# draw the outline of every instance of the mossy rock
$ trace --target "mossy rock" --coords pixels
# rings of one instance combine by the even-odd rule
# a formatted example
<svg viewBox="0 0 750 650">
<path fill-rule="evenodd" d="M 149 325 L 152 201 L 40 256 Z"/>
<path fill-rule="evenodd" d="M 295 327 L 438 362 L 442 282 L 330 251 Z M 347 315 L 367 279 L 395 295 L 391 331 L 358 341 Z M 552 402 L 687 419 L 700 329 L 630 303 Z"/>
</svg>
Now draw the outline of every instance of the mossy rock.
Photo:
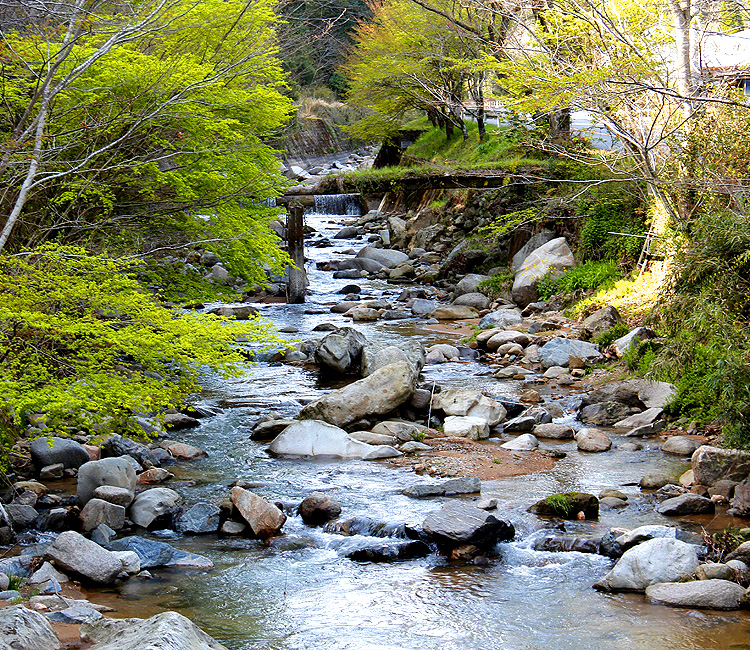
<svg viewBox="0 0 750 650">
<path fill-rule="evenodd" d="M 584 512 L 586 519 L 594 519 L 598 518 L 599 510 L 599 501 L 597 497 L 591 494 L 578 492 L 569 492 L 552 495 L 538 502 L 529 508 L 529 512 L 542 516 L 548 516 L 557 517 L 565 519 L 576 519 L 579 512 Z"/>
</svg>

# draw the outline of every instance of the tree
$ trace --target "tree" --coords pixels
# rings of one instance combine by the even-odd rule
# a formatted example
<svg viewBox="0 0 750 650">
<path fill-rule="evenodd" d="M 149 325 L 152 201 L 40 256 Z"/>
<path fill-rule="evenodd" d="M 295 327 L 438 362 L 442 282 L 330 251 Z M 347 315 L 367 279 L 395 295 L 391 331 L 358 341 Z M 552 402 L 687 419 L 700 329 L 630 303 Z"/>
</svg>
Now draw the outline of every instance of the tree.
<svg viewBox="0 0 750 650">
<path fill-rule="evenodd" d="M 270 0 L 203 0 L 155 0 L 129 5 L 82 1 L 34 6 L 23 1 L 4 5 L 15 10 L 16 20 L 3 26 L 0 54 L 4 101 L 0 109 L 0 127 L 3 139 L 0 167 L 3 189 L 0 202 L 7 217 L 0 240 L 0 249 L 9 244 L 15 249 L 54 237 L 75 240 L 85 236 L 138 231 L 148 240 L 147 232 L 177 230 L 199 239 L 222 240 L 236 272 L 245 272 L 252 281 L 265 281 L 264 262 L 280 269 L 283 261 L 267 223 L 273 215 L 264 204 L 283 186 L 274 152 L 263 142 L 286 121 L 291 104 L 283 95 L 283 73 L 275 56 L 274 17 Z"/>
<path fill-rule="evenodd" d="M 0 441 L 7 445 L 27 424 L 29 414 L 43 412 L 47 432 L 66 433 L 72 431 L 141 433 L 134 416 L 150 416 L 167 407 L 180 405 L 196 389 L 199 374 L 207 369 L 237 376 L 247 365 L 235 343 L 237 336 L 246 341 L 276 342 L 270 323 L 261 319 L 241 323 L 212 315 L 178 314 L 160 305 L 132 276 L 139 268 L 131 262 L 92 255 L 80 248 L 48 244 L 23 255 L 0 257 Z"/>
</svg>

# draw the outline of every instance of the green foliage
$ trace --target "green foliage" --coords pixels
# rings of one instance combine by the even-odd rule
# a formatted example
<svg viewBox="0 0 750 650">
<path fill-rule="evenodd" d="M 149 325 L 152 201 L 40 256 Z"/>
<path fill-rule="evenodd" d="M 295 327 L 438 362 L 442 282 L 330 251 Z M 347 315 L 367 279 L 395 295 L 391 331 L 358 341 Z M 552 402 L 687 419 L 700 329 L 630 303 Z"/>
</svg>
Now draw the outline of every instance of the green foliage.
<svg viewBox="0 0 750 650">
<path fill-rule="evenodd" d="M 537 284 L 537 289 L 541 298 L 546 299 L 556 293 L 572 294 L 577 291 L 592 291 L 599 288 L 613 285 L 615 281 L 622 277 L 622 270 L 613 262 L 597 262 L 591 261 L 567 270 L 561 275 L 557 277 L 549 275 L 541 279 Z"/>
<path fill-rule="evenodd" d="M 427 435 L 425 431 L 423 430 L 414 430 L 416 431 L 412 431 L 411 435 L 414 441 L 419 442 L 421 442 L 426 439 Z"/>
<path fill-rule="evenodd" d="M 242 372 L 246 365 L 235 345 L 236 338 L 264 344 L 276 340 L 270 323 L 260 319 L 241 323 L 210 315 L 177 314 L 159 305 L 132 276 L 127 262 L 90 255 L 81 248 L 46 245 L 26 255 L 0 257 L 0 413 L 4 414 L 0 428 L 6 446 L 23 426 L 29 413 L 44 412 L 49 433 L 83 430 L 134 432 L 133 414 L 149 414 L 180 403 L 198 388 L 197 379 L 204 369 L 234 376 Z"/>
<path fill-rule="evenodd" d="M 216 301 L 235 302 L 240 300 L 240 296 L 231 288 L 205 280 L 202 275 L 195 270 L 179 262 L 171 261 L 150 260 L 149 264 L 133 268 L 139 282 L 156 294 L 160 299 L 177 302 L 203 302 Z"/>
<path fill-rule="evenodd" d="M 600 346 L 603 350 L 613 343 L 613 342 L 627 334 L 630 330 L 629 326 L 624 321 L 616 324 L 598 336 L 593 339 L 593 342 Z"/>
<path fill-rule="evenodd" d="M 478 286 L 478 290 L 483 293 L 491 299 L 499 298 L 504 293 L 508 293 L 512 289 L 514 274 L 509 268 L 498 272 L 487 279 L 481 281 Z"/>
<path fill-rule="evenodd" d="M 647 340 L 634 343 L 623 355 L 623 360 L 627 369 L 637 375 L 645 375 L 652 371 L 652 367 L 658 350 L 662 345 Z"/>
<path fill-rule="evenodd" d="M 639 237 L 630 237 L 623 235 L 614 235 L 608 233 L 621 233 L 639 235 L 644 234 L 646 229 L 639 197 L 627 191 L 621 186 L 596 191 L 578 204 L 577 211 L 583 218 L 580 230 L 580 249 L 588 259 L 622 262 L 635 262 L 643 245 L 643 239 Z"/>
<path fill-rule="evenodd" d="M 672 411 L 704 422 L 715 420 L 722 424 L 725 442 L 742 447 L 750 446 L 750 215 L 726 209 L 711 209 L 699 214 L 692 224 L 675 256 L 670 282 L 663 292 L 659 310 L 653 314 L 670 338 L 655 360 L 654 374 L 673 381 L 677 385 L 678 393 Z"/>
</svg>

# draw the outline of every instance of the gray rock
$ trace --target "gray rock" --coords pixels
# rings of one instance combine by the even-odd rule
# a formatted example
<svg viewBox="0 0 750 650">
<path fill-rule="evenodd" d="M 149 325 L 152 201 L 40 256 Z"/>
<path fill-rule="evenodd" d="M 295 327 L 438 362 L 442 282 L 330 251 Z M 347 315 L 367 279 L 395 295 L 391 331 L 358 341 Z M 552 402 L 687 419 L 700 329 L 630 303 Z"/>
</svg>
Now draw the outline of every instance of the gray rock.
<svg viewBox="0 0 750 650">
<path fill-rule="evenodd" d="M 81 521 L 83 529 L 88 532 L 96 528 L 101 524 L 105 524 L 115 531 L 122 529 L 125 523 L 126 508 L 97 498 L 92 498 L 86 504 L 81 511 L 79 517 Z"/>
<path fill-rule="evenodd" d="M 436 344 L 428 348 L 425 363 L 427 365 L 439 364 L 452 361 L 459 361 L 460 355 L 458 348 L 449 344 Z"/>
<path fill-rule="evenodd" d="M 12 590 L 8 590 L 0 592 L 0 600 L 4 600 L 8 601 L 20 599 L 22 594 L 17 590 L 13 589 Z"/>
<path fill-rule="evenodd" d="M 655 538 L 644 542 L 626 551 L 608 574 L 593 586 L 604 591 L 643 591 L 650 585 L 678 580 L 684 574 L 692 574 L 699 565 L 695 546 L 674 539 L 664 538 Z"/>
<path fill-rule="evenodd" d="M 373 260 L 381 264 L 388 269 L 392 269 L 404 262 L 408 262 L 409 258 L 407 254 L 395 250 L 376 248 L 368 246 L 361 249 L 357 254 L 357 258 Z"/>
<path fill-rule="evenodd" d="M 286 428 L 296 422 L 296 420 L 283 418 L 279 418 L 268 421 L 261 422 L 254 426 L 250 439 L 262 441 L 268 441 L 272 440 Z"/>
<path fill-rule="evenodd" d="M 406 339 L 399 342 L 397 346 L 393 345 L 388 346 L 372 341 L 367 341 L 362 349 L 360 373 L 362 377 L 367 377 L 381 368 L 404 360 L 410 364 L 416 376 L 425 365 L 425 354 L 423 346 L 417 340 Z"/>
<path fill-rule="evenodd" d="M 466 274 L 456 285 L 454 295 L 457 297 L 470 294 L 477 292 L 479 284 L 485 280 L 489 279 L 489 276 L 478 274 Z"/>
<path fill-rule="evenodd" d="M 699 580 L 710 580 L 714 579 L 735 581 L 736 574 L 733 567 L 722 563 L 707 563 L 699 566 L 695 573 L 696 578 Z"/>
<path fill-rule="evenodd" d="M 642 405 L 638 395 L 641 385 L 641 380 L 626 380 L 613 382 L 603 385 L 583 396 L 582 405 L 586 406 L 592 404 L 606 402 L 618 402 L 635 407 L 639 407 Z"/>
<path fill-rule="evenodd" d="M 484 439 L 489 437 L 489 427 L 486 419 L 481 417 L 465 416 L 449 416 L 444 419 L 443 430 L 446 436 L 463 437 L 473 440 L 477 440 Z"/>
<path fill-rule="evenodd" d="M 129 506 L 133 499 L 133 494 L 128 490 L 130 489 L 107 485 L 103 485 L 96 488 L 93 492 L 92 497 L 96 499 L 100 499 L 116 505 L 125 507 Z"/>
<path fill-rule="evenodd" d="M 470 307 L 478 311 L 486 310 L 489 305 L 489 298 L 481 293 L 467 293 L 458 297 L 454 300 L 453 304 L 457 306 L 465 306 Z"/>
<path fill-rule="evenodd" d="M 63 478 L 65 468 L 63 463 L 57 463 L 52 465 L 48 465 L 41 468 L 39 474 L 41 480 L 53 480 Z"/>
<path fill-rule="evenodd" d="M 690 539 L 690 535 L 676 528 L 670 526 L 654 525 L 646 525 L 634 529 L 618 537 L 616 541 L 625 550 L 649 540 L 659 538 L 676 539 L 683 541 Z"/>
<path fill-rule="evenodd" d="M 481 492 L 481 480 L 475 477 L 460 477 L 462 478 L 450 479 L 440 483 L 424 484 L 416 484 L 406 488 L 401 492 L 405 495 L 414 498 L 421 498 L 439 496 L 443 496 L 447 494 L 472 494 Z"/>
<path fill-rule="evenodd" d="M 472 319 L 477 317 L 478 313 L 476 309 L 466 306 L 465 305 L 453 305 L 448 305 L 438 306 L 431 314 L 433 318 L 440 320 L 459 320 Z"/>
<path fill-rule="evenodd" d="M 454 416 L 465 416 L 481 418 L 491 427 L 501 423 L 508 413 L 501 403 L 475 390 L 466 388 L 453 388 L 443 390 L 432 397 L 433 408 L 441 410 L 447 415 Z"/>
<path fill-rule="evenodd" d="M 479 322 L 478 329 L 488 329 L 493 328 L 508 327 L 522 324 L 523 320 L 520 311 L 513 309 L 501 309 L 492 312 L 484 316 Z"/>
<path fill-rule="evenodd" d="M 164 413 L 164 426 L 169 430 L 181 430 L 200 426 L 200 420 L 179 412 L 173 413 Z"/>
<path fill-rule="evenodd" d="M 533 434 L 522 434 L 513 440 L 502 444 L 500 448 L 516 451 L 531 451 L 539 447 L 538 439 Z"/>
<path fill-rule="evenodd" d="M 417 298 L 412 302 L 411 309 L 414 314 L 418 316 L 422 316 L 431 315 L 440 304 L 437 301 Z"/>
<path fill-rule="evenodd" d="M 175 529 L 184 534 L 204 534 L 217 532 L 219 528 L 221 510 L 214 504 L 207 502 L 198 502 L 190 506 L 182 508 L 175 518 Z"/>
<path fill-rule="evenodd" d="M 421 437 L 427 431 L 424 426 L 398 420 L 390 420 L 379 423 L 372 429 L 373 433 L 392 436 L 398 440 L 404 442 L 409 442 Z"/>
<path fill-rule="evenodd" d="M 81 637 L 83 641 L 96 643 L 91 650 L 207 650 L 228 650 L 204 632 L 187 618 L 175 612 L 167 611 L 145 619 L 114 619 L 104 618 L 81 627 Z"/>
<path fill-rule="evenodd" d="M 642 489 L 656 490 L 663 487 L 668 484 L 678 485 L 678 481 L 672 476 L 662 471 L 654 471 L 647 474 L 642 477 L 639 484 Z"/>
<path fill-rule="evenodd" d="M 580 412 L 580 419 L 587 424 L 598 426 L 610 426 L 632 413 L 632 408 L 626 404 L 616 401 L 610 401 L 606 402 L 593 404 L 584 407 Z"/>
<path fill-rule="evenodd" d="M 692 456 L 696 449 L 700 446 L 698 442 L 691 438 L 683 436 L 670 436 L 661 447 L 663 452 L 682 456 Z"/>
<path fill-rule="evenodd" d="M 651 424 L 657 420 L 663 415 L 663 408 L 651 408 L 642 412 L 634 414 L 624 419 L 619 421 L 614 424 L 615 428 L 628 429 L 634 429 Z"/>
<path fill-rule="evenodd" d="M 400 451 L 405 454 L 409 454 L 416 453 L 424 451 L 430 451 L 433 449 L 429 445 L 416 441 L 410 441 L 403 443 L 400 447 Z"/>
<path fill-rule="evenodd" d="M 135 524 L 144 528 L 148 528 L 156 519 L 174 510 L 181 501 L 180 495 L 172 489 L 161 487 L 155 487 L 140 493 L 135 499 L 129 509 L 129 514 L 131 521 Z"/>
<path fill-rule="evenodd" d="M 413 559 L 429 555 L 431 551 L 429 546 L 422 541 L 414 540 L 409 540 L 372 545 L 349 552 L 346 556 L 349 559 L 359 562 L 392 562 Z"/>
<path fill-rule="evenodd" d="M 387 268 L 382 264 L 374 259 L 360 258 L 342 260 L 338 265 L 340 277 L 346 279 L 357 279 L 362 277 L 362 270 L 371 273 L 377 273 L 381 270 Z M 338 277 L 335 273 L 333 277 Z"/>
<path fill-rule="evenodd" d="M 161 567 L 191 568 L 205 570 L 213 568 L 213 563 L 208 558 L 181 550 L 164 543 L 146 539 L 136 536 L 131 536 L 112 541 L 110 545 L 112 551 L 133 551 L 138 555 L 142 569 Z M 118 558 L 118 564 L 121 570 L 122 564 Z"/>
<path fill-rule="evenodd" d="M 298 508 L 298 513 L 306 524 L 316 526 L 324 524 L 340 515 L 342 510 L 340 505 L 336 499 L 322 492 L 313 492 L 306 497 L 301 503 Z"/>
<path fill-rule="evenodd" d="M 602 431 L 595 428 L 582 428 L 575 436 L 578 449 L 582 451 L 593 453 L 608 451 L 612 446 L 612 440 Z"/>
<path fill-rule="evenodd" d="M 732 487 L 725 490 L 714 491 L 714 488 L 709 488 L 709 494 L 726 492 L 725 496 L 729 497 L 729 492 L 733 491 L 732 507 L 728 512 L 731 516 L 746 517 L 750 516 L 750 477 Z M 732 485 L 730 481 L 717 481 L 715 487 L 722 484 L 727 485 Z"/>
<path fill-rule="evenodd" d="M 542 366 L 545 369 L 555 366 L 568 367 L 571 355 L 585 360 L 587 364 L 597 363 L 603 359 L 598 346 L 589 342 L 558 337 L 551 340 L 538 350 Z"/>
<path fill-rule="evenodd" d="M 67 469 L 72 468 L 76 469 L 90 460 L 88 453 L 81 444 L 66 438 L 44 436 L 33 441 L 30 445 L 30 451 L 32 459 L 37 469 L 60 463 Z"/>
<path fill-rule="evenodd" d="M 111 551 L 120 561 L 122 565 L 122 570 L 129 575 L 135 575 L 141 571 L 140 560 L 139 556 L 133 551 Z"/>
<path fill-rule="evenodd" d="M 520 250 L 513 256 L 511 264 L 511 269 L 514 273 L 519 269 L 530 254 L 542 246 L 556 238 L 555 234 L 550 231 L 543 231 L 532 236 Z"/>
<path fill-rule="evenodd" d="M 537 424 L 536 417 L 525 415 L 524 416 L 520 416 L 513 419 L 504 424 L 504 432 L 531 432 Z"/>
<path fill-rule="evenodd" d="M 574 431 L 570 426 L 561 424 L 551 423 L 539 424 L 534 428 L 533 433 L 537 438 L 560 439 L 558 440 L 573 439 L 575 435 Z"/>
<path fill-rule="evenodd" d="M 102 485 L 110 485 L 128 489 L 133 495 L 135 491 L 136 479 L 135 471 L 127 460 L 120 458 L 108 458 L 96 461 L 90 461 L 84 464 L 78 469 L 77 488 L 78 502 L 83 506 L 92 498 L 94 489 Z"/>
<path fill-rule="evenodd" d="M 633 429 L 624 434 L 628 437 L 647 437 L 656 435 L 665 428 L 666 424 L 665 420 L 658 420 L 654 422 Z"/>
<path fill-rule="evenodd" d="M 398 444 L 398 440 L 395 436 L 366 431 L 357 431 L 349 434 L 351 439 L 370 445 L 387 445 L 392 446 Z"/>
<path fill-rule="evenodd" d="M 648 601 L 675 607 L 692 608 L 701 608 L 717 610 L 735 610 L 740 608 L 740 601 L 746 590 L 735 582 L 719 579 L 712 579 L 690 582 L 669 582 L 650 585 L 646 590 L 646 597 Z"/>
<path fill-rule="evenodd" d="M 707 486 L 712 486 L 718 481 L 724 479 L 740 482 L 750 475 L 750 452 L 738 450 L 721 448 L 704 445 L 698 448 L 692 456 L 692 467 L 694 474 L 695 483 Z"/>
<path fill-rule="evenodd" d="M 530 340 L 529 336 L 523 332 L 518 332 L 514 330 L 503 330 L 497 331 L 493 329 L 488 332 L 496 332 L 488 338 L 484 338 L 482 343 L 480 343 L 481 333 L 477 338 L 478 344 L 483 344 L 489 351 L 494 351 L 507 344 L 516 344 L 521 347 L 525 347 L 529 344 Z"/>
<path fill-rule="evenodd" d="M 644 327 L 637 327 L 624 336 L 618 339 L 613 344 L 614 350 L 618 358 L 622 358 L 633 346 L 642 341 L 656 338 L 656 333 L 651 329 Z"/>
<path fill-rule="evenodd" d="M 687 493 L 666 500 L 657 507 L 657 512 L 666 516 L 674 516 L 694 514 L 709 514 L 714 512 L 715 508 L 714 502 L 710 499 L 691 493 Z"/>
<path fill-rule="evenodd" d="M 441 546 L 450 548 L 465 544 L 470 544 L 480 547 L 488 547 L 499 541 L 507 541 L 512 539 L 515 535 L 514 527 L 507 522 L 498 519 L 488 512 L 461 501 L 450 501 L 438 511 L 428 515 L 423 524 L 423 531 L 427 538 Z"/>
<path fill-rule="evenodd" d="M 5 512 L 10 520 L 13 529 L 17 531 L 23 530 L 32 527 L 36 522 L 38 515 L 37 511 L 32 507 L 28 505 L 16 504 L 8 504 L 4 506 Z"/>
<path fill-rule="evenodd" d="M 676 387 L 670 383 L 664 382 L 644 380 L 638 381 L 638 399 L 648 408 L 663 408 L 667 406 L 676 393 Z"/>
<path fill-rule="evenodd" d="M 581 329 L 584 338 L 591 339 L 601 335 L 615 325 L 624 322 L 617 309 L 611 306 L 608 306 L 596 311 L 584 320 L 582 324 Z"/>
<path fill-rule="evenodd" d="M 49 621 L 41 614 L 21 604 L 0 608 L 0 648 L 11 650 L 59 650 L 61 645 Z"/>
<path fill-rule="evenodd" d="M 523 307 L 537 299 L 536 283 L 542 278 L 550 274 L 556 275 L 575 265 L 575 260 L 565 238 L 561 237 L 550 241 L 535 250 L 526 258 L 515 272 L 512 294 L 514 302 Z"/>
<path fill-rule="evenodd" d="M 342 328 L 328 334 L 322 339 L 315 352 L 315 361 L 321 368 L 341 374 L 351 374 L 359 372 L 362 349 L 367 341 L 365 336 L 354 328 Z"/>
<path fill-rule="evenodd" d="M 77 624 L 91 623 L 103 617 L 102 614 L 94 609 L 81 605 L 73 605 L 64 609 L 46 614 L 46 617 L 51 621 L 60 623 Z"/>
<path fill-rule="evenodd" d="M 122 567 L 121 562 L 111 553 L 94 542 L 73 531 L 62 532 L 47 550 L 46 557 L 54 561 L 57 567 L 79 575 L 93 582 L 107 584 L 114 580 L 121 571 Z"/>
<path fill-rule="evenodd" d="M 59 583 L 65 583 L 69 580 L 66 575 L 58 571 L 48 562 L 44 562 L 43 565 L 28 578 L 28 582 L 35 585 L 43 583 L 51 580 L 55 580 Z"/>
<path fill-rule="evenodd" d="M 328 394 L 312 402 L 304 407 L 298 416 L 303 420 L 312 419 L 321 420 L 337 426 L 342 426 L 369 416 L 386 414 L 410 399 L 415 389 L 416 377 L 410 364 L 400 361 L 377 370 L 367 377 Z"/>
</svg>

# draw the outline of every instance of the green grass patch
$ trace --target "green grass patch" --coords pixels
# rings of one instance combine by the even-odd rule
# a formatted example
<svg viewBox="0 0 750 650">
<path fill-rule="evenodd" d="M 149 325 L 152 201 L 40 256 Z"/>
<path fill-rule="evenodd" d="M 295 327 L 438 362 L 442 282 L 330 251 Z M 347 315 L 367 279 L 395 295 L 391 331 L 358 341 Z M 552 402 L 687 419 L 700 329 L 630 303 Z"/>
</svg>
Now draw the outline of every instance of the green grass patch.
<svg viewBox="0 0 750 650">
<path fill-rule="evenodd" d="M 546 299 L 557 293 L 570 294 L 579 291 L 591 291 L 602 288 L 612 287 L 616 281 L 622 277 L 622 271 L 615 262 L 606 261 L 602 262 L 590 261 L 570 269 L 558 277 L 547 276 L 538 282 L 537 286 L 540 297 Z"/>
</svg>

